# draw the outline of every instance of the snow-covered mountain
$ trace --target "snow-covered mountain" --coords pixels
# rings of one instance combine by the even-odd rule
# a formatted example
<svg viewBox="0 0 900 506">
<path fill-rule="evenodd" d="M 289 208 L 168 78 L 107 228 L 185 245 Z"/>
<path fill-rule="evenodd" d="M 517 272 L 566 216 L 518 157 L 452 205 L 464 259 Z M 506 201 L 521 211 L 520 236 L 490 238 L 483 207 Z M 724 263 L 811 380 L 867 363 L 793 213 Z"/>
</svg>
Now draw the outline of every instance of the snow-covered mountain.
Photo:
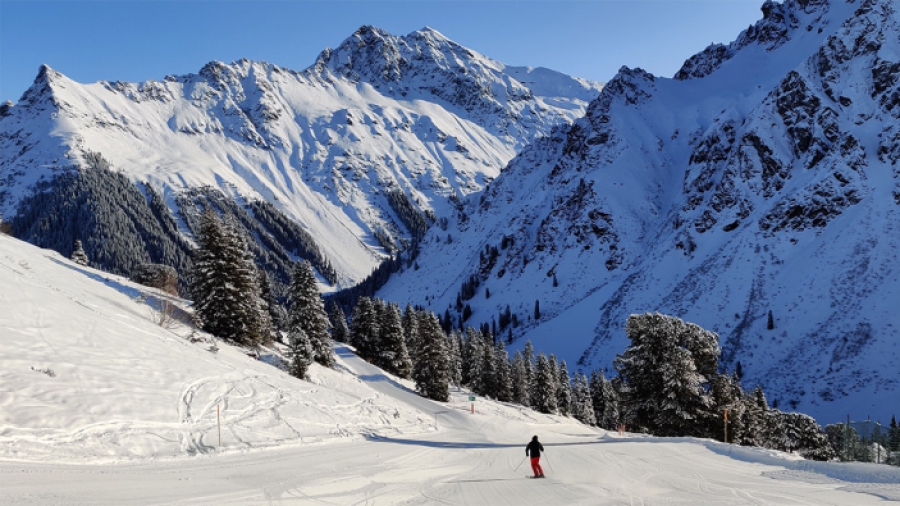
<svg viewBox="0 0 900 506">
<path fill-rule="evenodd" d="M 151 200 L 158 194 L 176 218 L 182 233 L 191 227 L 194 206 L 205 199 L 246 206 L 255 201 L 269 202 L 266 212 L 285 216 L 308 235 L 307 255 L 284 242 L 275 226 L 247 227 L 252 236 L 272 235 L 259 241 L 276 257 L 316 256 L 321 271 L 332 270 L 331 282 L 344 288 L 361 280 L 391 251 L 405 248 L 427 223 L 448 214 L 457 199 L 481 190 L 522 147 L 556 127 L 583 115 L 587 103 L 598 95 L 601 85 L 545 69 L 510 67 L 457 44 L 429 27 L 399 38 L 374 27 L 363 27 L 335 49 L 326 49 L 309 69 L 298 72 L 261 62 L 208 63 L 199 73 L 140 83 L 106 82 L 79 84 L 45 65 L 19 103 L 0 106 L 0 212 L 7 220 L 26 213 L 39 214 L 28 204 L 38 181 L 49 181 L 75 167 L 92 165 L 85 160 L 97 153 Z M 145 229 L 149 226 L 127 216 L 121 220 L 125 229 Z M 38 216 L 18 228 L 29 227 L 27 238 L 36 242 L 47 233 L 30 231 Z M 64 251 L 73 238 L 67 236 L 58 248 Z M 259 220 L 260 211 L 254 208 L 246 213 Z M 89 256 L 94 245 L 82 236 Z M 133 241 L 154 242 L 141 233 Z"/>
<path fill-rule="evenodd" d="M 900 211 L 900 13 L 890 0 L 790 0 L 762 5 L 763 18 L 728 45 L 714 45 L 688 59 L 674 78 L 660 78 L 639 69 L 622 68 L 590 105 L 584 117 L 525 148 L 482 193 L 467 200 L 445 229 L 434 229 L 426 236 L 417 271 L 407 271 L 392 279 L 379 295 L 391 300 L 426 300 L 439 311 L 471 305 L 471 323 L 498 321 L 508 305 L 520 324 L 511 333 L 520 346 L 526 339 L 588 368 L 605 367 L 628 345 L 623 328 L 628 314 L 653 310 L 673 314 L 718 332 L 726 365 L 731 371 L 740 363 L 746 388 L 759 384 L 785 409 L 799 409 L 827 422 L 846 416 L 890 418 L 900 400 L 896 366 L 900 361 L 900 270 L 898 266 Z"/>
</svg>

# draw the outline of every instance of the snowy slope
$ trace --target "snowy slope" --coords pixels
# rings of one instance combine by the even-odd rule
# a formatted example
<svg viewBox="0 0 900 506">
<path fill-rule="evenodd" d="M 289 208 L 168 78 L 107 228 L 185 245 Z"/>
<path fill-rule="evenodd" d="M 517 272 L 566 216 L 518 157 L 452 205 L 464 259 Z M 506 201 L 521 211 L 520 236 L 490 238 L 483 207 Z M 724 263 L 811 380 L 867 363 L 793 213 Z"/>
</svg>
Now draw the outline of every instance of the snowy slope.
<svg viewBox="0 0 900 506">
<path fill-rule="evenodd" d="M 761 383 L 782 408 L 804 410 L 826 423 L 846 417 L 890 419 L 900 397 L 895 371 L 899 359 L 900 277 L 897 265 L 900 181 L 897 126 L 900 17 L 893 2 L 873 0 L 789 1 L 763 4 L 763 18 L 730 44 L 713 46 L 688 60 L 674 79 L 655 77 L 639 69 L 623 68 L 589 107 L 584 118 L 523 150 L 483 194 L 470 198 L 445 230 L 432 230 L 417 269 L 392 280 L 379 294 L 390 300 L 428 300 L 438 312 L 455 307 L 461 285 L 474 274 L 482 283 L 471 304 L 472 323 L 491 322 L 508 304 L 522 323 L 513 333 L 519 347 L 527 339 L 585 368 L 608 367 L 627 344 L 623 328 L 628 314 L 653 310 L 673 314 L 720 333 L 725 367 L 743 366 L 745 387 Z M 768 311 L 772 311 L 775 329 L 767 330 Z M 540 321 L 533 320 L 536 300 L 540 305 Z"/>
<path fill-rule="evenodd" d="M 390 190 L 402 190 L 422 214 L 447 215 L 454 200 L 482 189 L 520 149 L 555 126 L 578 118 L 601 86 L 545 69 L 511 68 L 459 45 L 429 27 L 400 38 L 373 27 L 362 27 L 336 49 L 325 50 L 311 67 L 299 73 L 260 61 L 210 62 L 198 73 L 142 83 L 104 82 L 80 85 L 45 65 L 18 104 L 0 107 L 0 213 L 8 219 L 16 215 L 18 203 L 31 192 L 33 183 L 79 163 L 87 151 L 98 152 L 135 182 L 148 182 L 164 194 L 172 211 L 179 211 L 174 198 L 187 189 L 214 187 L 240 203 L 260 199 L 269 201 L 308 231 L 339 274 L 339 285 L 347 287 L 364 278 L 386 253 L 374 236 L 377 231 L 398 246 L 411 235 L 384 196 Z"/>
<path fill-rule="evenodd" d="M 808 462 L 779 452 L 736 447 L 706 440 L 650 438 L 626 433 L 622 436 L 516 406 L 478 399 L 473 415 L 465 392 L 454 392 L 450 403 L 435 403 L 411 393 L 408 383 L 395 380 L 338 345 L 338 369 L 313 368 L 311 382 L 298 380 L 221 342 L 217 353 L 209 352 L 210 340 L 189 341 L 185 327 L 162 328 L 151 319 L 158 294 L 119 278 L 76 265 L 52 253 L 0 234 L 0 349 L 0 503 L 20 505 L 75 504 L 267 504 L 273 502 L 348 504 L 570 504 L 625 503 L 708 504 L 723 499 L 730 504 L 780 504 L 867 505 L 900 498 L 898 469 L 885 465 Z M 544 482 L 525 480 L 524 443 L 537 432 L 547 451 L 541 463 L 548 477 Z M 221 406 L 222 444 L 218 444 L 215 406 Z"/>
<path fill-rule="evenodd" d="M 414 434 L 433 430 L 432 418 L 410 406 L 387 398 L 349 373 L 313 366 L 310 382 L 297 380 L 261 359 L 252 359 L 238 349 L 219 343 L 217 354 L 208 350 L 216 342 L 198 332 L 199 342 L 191 342 L 187 325 L 158 326 L 159 293 L 115 276 L 77 265 L 56 254 L 0 234 L 0 336 L 0 407 L 0 458 L 42 461 L 113 461 L 193 455 L 212 452 L 218 444 L 217 405 L 222 419 L 222 447 L 234 449 L 310 443 L 375 434 Z"/>
</svg>

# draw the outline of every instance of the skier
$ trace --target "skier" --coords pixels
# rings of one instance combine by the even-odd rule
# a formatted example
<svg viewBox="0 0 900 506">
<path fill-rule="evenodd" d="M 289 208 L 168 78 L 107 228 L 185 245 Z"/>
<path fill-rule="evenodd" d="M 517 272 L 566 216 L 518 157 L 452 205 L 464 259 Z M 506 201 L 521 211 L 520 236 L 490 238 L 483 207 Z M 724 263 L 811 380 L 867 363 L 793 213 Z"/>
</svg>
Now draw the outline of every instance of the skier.
<svg viewBox="0 0 900 506">
<path fill-rule="evenodd" d="M 530 460 L 532 469 L 534 474 L 533 478 L 544 478 L 544 474 L 539 462 L 541 452 L 545 451 L 543 445 L 538 441 L 538 437 L 536 434 L 526 447 L 526 456 L 530 455 L 531 459 Z"/>
</svg>

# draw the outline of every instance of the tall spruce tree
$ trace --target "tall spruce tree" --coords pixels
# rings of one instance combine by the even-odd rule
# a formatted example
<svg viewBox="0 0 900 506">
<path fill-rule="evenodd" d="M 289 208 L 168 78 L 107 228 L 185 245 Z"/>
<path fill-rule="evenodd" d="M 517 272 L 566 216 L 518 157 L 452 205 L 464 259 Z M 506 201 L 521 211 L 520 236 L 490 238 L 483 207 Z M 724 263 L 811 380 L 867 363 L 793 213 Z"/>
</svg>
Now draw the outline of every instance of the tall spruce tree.
<svg viewBox="0 0 900 506">
<path fill-rule="evenodd" d="M 420 321 L 420 335 L 421 339 L 420 348 L 413 375 L 416 385 L 416 389 L 421 395 L 434 400 L 445 402 L 449 400 L 449 371 L 446 345 L 447 340 L 439 321 L 438 317 L 432 313 Z"/>
<path fill-rule="evenodd" d="M 572 398 L 572 416 L 581 422 L 588 425 L 596 425 L 596 418 L 590 390 L 587 377 L 582 372 L 576 372 L 574 380 Z"/>
<path fill-rule="evenodd" d="M 356 349 L 358 355 L 364 359 L 370 361 L 373 359 L 379 338 L 379 320 L 375 305 L 371 299 L 365 296 L 361 296 L 357 301 L 353 311 L 350 330 L 350 342 Z"/>
<path fill-rule="evenodd" d="M 196 252 L 191 289 L 196 314 L 205 330 L 221 338 L 246 346 L 256 346 L 266 341 L 271 334 L 269 319 L 260 297 L 257 272 L 243 237 L 234 226 L 224 224 L 212 209 L 208 209 L 202 214 L 200 231 L 197 238 L 200 247 Z"/>
<path fill-rule="evenodd" d="M 307 260 L 294 263 L 289 291 L 290 304 L 289 318 L 291 329 L 301 328 L 313 346 L 314 360 L 323 366 L 332 367 L 335 361 L 332 341 L 330 332 L 331 326 L 322 298 L 318 289 L 315 275 L 312 266 Z"/>
<path fill-rule="evenodd" d="M 558 374 L 557 397 L 557 409 L 559 414 L 565 416 L 570 416 L 572 412 L 572 388 L 566 362 L 564 360 L 560 362 Z"/>
<path fill-rule="evenodd" d="M 458 387 L 462 385 L 462 358 L 461 354 L 462 338 L 460 331 L 455 328 L 448 337 L 448 350 L 450 378 L 450 384 Z"/>
<path fill-rule="evenodd" d="M 703 436 L 705 431 L 703 421 L 710 416 L 711 401 L 706 394 L 706 384 L 716 371 L 720 352 L 717 335 L 680 319 L 656 313 L 632 315 L 626 325 L 626 333 L 631 343 L 624 353 L 615 359 L 615 366 L 629 390 L 629 403 L 635 422 L 652 433 L 661 436 Z"/>
<path fill-rule="evenodd" d="M 494 376 L 495 388 L 495 397 L 498 401 L 509 402 L 513 400 L 512 389 L 512 372 L 509 357 L 502 340 L 498 341 L 493 354 L 494 362 L 493 367 L 495 372 Z"/>
<path fill-rule="evenodd" d="M 402 323 L 407 350 L 411 358 L 417 357 L 419 337 L 418 324 L 419 318 L 415 310 L 408 302 L 403 314 Z"/>
<path fill-rule="evenodd" d="M 480 395 L 484 395 L 484 391 L 482 373 L 484 365 L 484 347 L 480 331 L 468 326 L 465 330 L 466 336 L 466 348 L 465 361 L 463 365 L 463 375 L 465 380 L 472 391 Z"/>
<path fill-rule="evenodd" d="M 288 367 L 288 372 L 292 375 L 301 379 L 305 379 L 310 365 L 313 362 L 315 353 L 312 344 L 303 330 L 299 327 L 294 327 L 288 333 L 288 356 L 289 360 Z"/>
<path fill-rule="evenodd" d="M 407 351 L 399 306 L 393 302 L 385 305 L 380 315 L 379 324 L 380 337 L 379 342 L 381 347 L 376 353 L 374 361 L 376 365 L 402 378 L 409 378 L 412 371 L 412 364 Z"/>
<path fill-rule="evenodd" d="M 531 394 L 531 400 L 533 409 L 543 413 L 555 413 L 557 408 L 557 395 L 556 386 L 558 379 L 558 373 L 551 364 L 551 360 L 542 352 L 537 356 L 536 375 Z"/>
<path fill-rule="evenodd" d="M 536 360 L 533 345 L 530 340 L 527 340 L 523 349 L 523 356 L 525 371 L 524 381 L 526 386 L 529 403 L 526 405 L 534 406 L 533 402 L 530 400 L 536 375 Z"/>
<path fill-rule="evenodd" d="M 333 341 L 344 342 L 349 342 L 350 338 L 350 332 L 347 322 L 346 315 L 338 303 L 332 303 L 331 311 L 329 317 L 332 327 L 332 337 Z"/>
<path fill-rule="evenodd" d="M 520 351 L 515 352 L 512 364 L 513 402 L 525 406 L 530 406 L 529 395 L 528 375 L 526 371 L 526 362 Z"/>
</svg>

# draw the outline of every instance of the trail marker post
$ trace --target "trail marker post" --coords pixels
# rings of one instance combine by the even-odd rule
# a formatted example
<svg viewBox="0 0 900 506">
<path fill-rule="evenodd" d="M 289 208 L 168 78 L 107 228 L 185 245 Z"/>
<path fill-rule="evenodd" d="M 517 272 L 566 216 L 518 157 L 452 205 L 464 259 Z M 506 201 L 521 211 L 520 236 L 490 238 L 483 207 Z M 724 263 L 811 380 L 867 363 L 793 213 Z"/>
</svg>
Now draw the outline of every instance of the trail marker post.
<svg viewBox="0 0 900 506">
<path fill-rule="evenodd" d="M 474 414 L 475 412 L 474 403 L 476 399 L 477 398 L 473 395 L 470 395 L 469 398 L 470 404 L 471 402 L 471 414 Z"/>
<path fill-rule="evenodd" d="M 221 447 L 221 434 L 220 413 L 220 405 L 217 404 L 217 416 L 218 438 L 218 447 Z"/>
</svg>

